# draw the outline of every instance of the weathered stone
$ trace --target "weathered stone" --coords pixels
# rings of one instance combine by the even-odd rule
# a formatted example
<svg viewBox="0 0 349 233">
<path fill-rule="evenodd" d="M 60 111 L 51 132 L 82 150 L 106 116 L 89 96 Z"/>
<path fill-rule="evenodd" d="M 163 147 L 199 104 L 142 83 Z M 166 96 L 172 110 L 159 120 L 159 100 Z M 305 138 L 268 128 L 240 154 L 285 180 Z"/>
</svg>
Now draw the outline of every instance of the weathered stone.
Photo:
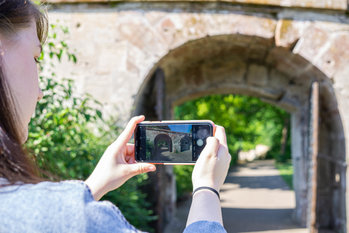
<svg viewBox="0 0 349 233">
<path fill-rule="evenodd" d="M 270 50 L 266 60 L 267 63 L 279 71 L 287 75 L 287 76 L 296 77 L 303 73 L 308 67 L 310 65 L 302 56 L 292 55 L 294 54 L 289 54 L 289 51 L 284 48 L 280 47 L 276 47 Z"/>
<path fill-rule="evenodd" d="M 348 93 L 349 87 L 349 67 L 346 65 L 345 65 L 339 69 L 336 73 L 334 77 L 334 82 L 333 86 L 336 91 L 337 94 L 343 96 L 343 99 L 349 99 L 349 91 Z M 344 102 L 349 104 L 349 103 L 348 101 L 344 101 Z M 348 104 L 348 108 L 344 108 L 349 110 L 349 106 Z M 348 113 L 349 115 L 349 111 L 348 110 Z"/>
<path fill-rule="evenodd" d="M 348 153 L 349 144 L 346 139 L 349 131 L 347 114 L 349 93 L 348 73 L 348 26 L 345 22 L 349 20 L 342 11 L 312 11 L 310 7 L 335 9 L 344 1 L 291 1 L 276 0 L 272 1 L 236 0 L 235 3 L 262 4 L 256 13 L 254 5 L 214 3 L 209 10 L 204 9 L 206 3 L 190 4 L 184 2 L 176 3 L 176 8 L 164 1 L 160 10 L 144 3 L 124 3 L 113 6 L 108 4 L 67 4 L 57 5 L 55 9 L 49 12 L 50 19 L 60 19 L 60 23 L 70 28 L 70 37 L 67 41 L 71 48 L 76 49 L 78 65 L 70 65 L 64 58 L 62 64 L 55 64 L 59 69 L 56 74 L 65 77 L 72 77 L 77 80 L 78 90 L 90 92 L 105 105 L 105 110 L 119 116 L 125 123 L 132 113 L 148 114 L 155 119 L 154 106 L 158 105 L 151 76 L 158 69 L 162 69 L 165 75 L 166 96 L 164 117 L 168 119 L 173 117 L 173 105 L 208 94 L 241 94 L 254 96 L 283 108 L 292 114 L 292 152 L 296 201 L 295 217 L 299 221 L 307 222 L 308 205 L 307 194 L 309 186 L 307 175 L 309 168 L 309 97 L 311 83 L 318 80 L 321 84 L 320 93 L 323 126 L 321 130 L 321 153 L 343 160 Z M 339 206 L 344 206 L 344 201 L 336 198 L 345 195 L 345 185 L 340 191 L 336 190 L 320 197 L 322 203 L 330 198 Z M 345 209 L 331 206 L 330 217 L 344 222 Z M 334 178 L 327 162 L 323 168 L 328 179 Z M 331 149 L 333 145 L 340 146 L 335 140 L 343 140 L 346 149 L 341 148 Z M 307 7 L 301 11 L 297 8 L 284 10 L 284 6 Z M 264 4 L 275 4 L 282 7 L 270 8 Z M 173 189 L 168 188 L 164 195 L 169 197 Z M 135 97 L 145 99 L 135 103 Z M 169 206 L 174 205 L 174 200 L 169 200 Z M 223 5 L 233 7 L 222 10 Z M 168 213 L 174 210 L 162 208 Z M 167 187 L 174 187 L 172 181 Z M 342 172 L 339 178 L 344 179 Z M 320 212 L 323 207 L 318 206 Z"/>
<path fill-rule="evenodd" d="M 336 33 L 331 40 L 329 44 L 325 49 L 325 50 L 318 59 L 315 64 L 321 70 L 329 77 L 333 77 L 336 71 L 340 70 L 340 68 L 342 68 L 346 67 L 349 63 L 349 33 L 347 32 L 342 32 L 340 33 Z"/>
<path fill-rule="evenodd" d="M 277 23 L 275 35 L 275 44 L 278 46 L 289 48 L 294 44 L 295 44 L 301 35 L 302 35 L 304 28 L 307 25 L 303 22 L 299 21 L 295 21 L 287 19 L 282 19 L 277 22 Z"/>
<path fill-rule="evenodd" d="M 225 81 L 229 80 L 229 81 L 238 83 L 242 83 L 246 72 L 246 63 L 245 63 L 240 60 L 232 60 L 234 61 L 224 62 L 220 61 L 212 64 L 205 64 L 202 66 L 203 72 L 204 77 L 205 75 L 205 80 L 207 80 L 210 82 L 216 82 Z"/>
<path fill-rule="evenodd" d="M 255 16 L 239 15 L 236 20 L 238 21 L 236 23 L 232 25 L 232 28 L 230 33 L 235 33 L 240 34 L 257 36 L 265 38 L 273 38 L 275 32 L 276 22 L 274 19 Z"/>
<path fill-rule="evenodd" d="M 140 84 L 136 82 L 137 78 L 136 80 L 137 75 L 129 72 L 122 71 L 114 74 L 115 75 L 111 85 L 112 89 L 112 93 L 109 98 L 112 106 L 115 110 L 117 110 L 115 113 L 117 117 L 121 120 L 123 120 L 125 115 L 130 115 L 133 110 L 134 95 L 134 91 L 133 90 L 135 86 L 139 86 Z M 129 80 L 133 80 L 133 82 L 131 81 Z"/>
<path fill-rule="evenodd" d="M 251 95 L 257 97 L 264 99 L 275 100 L 281 99 L 280 98 L 282 97 L 283 93 L 282 91 L 269 88 L 260 88 L 256 86 L 252 86 L 248 85 L 247 87 L 248 93 L 247 91 L 246 95 L 250 95 L 249 92 L 254 94 Z"/>
<path fill-rule="evenodd" d="M 272 5 L 288 7 L 296 7 L 315 8 L 334 9 L 347 10 L 347 2 L 344 0 L 295 0 L 291 1 L 287 0 L 262 0 L 264 1 L 258 0 L 219 0 L 187 0 L 187 2 L 221 2 L 240 3 L 253 4 L 268 5 Z M 130 0 L 126 1 L 118 0 L 41 0 L 42 2 L 55 3 L 79 3 L 83 2 L 87 3 L 104 2 L 141 2 L 139 1 L 146 2 L 153 2 L 159 0 Z M 171 2 L 183 2 L 180 0 L 165 0 Z"/>
<path fill-rule="evenodd" d="M 274 69 L 271 69 L 269 73 L 268 86 L 276 89 L 277 88 L 287 87 L 289 84 L 289 78 L 282 73 Z M 284 88 L 283 90 L 285 91 Z"/>
<path fill-rule="evenodd" d="M 164 29 L 158 26 L 158 30 L 161 35 L 169 41 L 170 47 L 172 49 L 184 44 L 186 41 L 198 39 L 207 36 L 211 36 L 231 34 L 235 34 L 235 33 L 247 35 L 256 35 L 265 38 L 273 38 L 276 24 L 274 20 L 267 18 L 263 18 L 250 16 L 218 14 L 208 15 L 191 15 L 183 12 L 180 17 L 171 15 L 170 18 L 165 19 L 167 23 L 171 22 L 173 26 L 167 30 Z"/>
<path fill-rule="evenodd" d="M 250 64 L 248 67 L 247 76 L 247 83 L 253 85 L 261 86 L 265 86 L 267 84 L 268 80 L 268 71 L 265 66 L 262 66 L 254 64 Z"/>
<path fill-rule="evenodd" d="M 164 50 L 166 51 L 167 47 L 164 42 L 162 38 L 140 15 L 136 14 L 136 16 L 133 16 L 132 19 L 129 19 L 130 16 L 124 17 L 118 20 L 116 27 L 116 31 L 118 32 L 118 36 L 120 40 L 127 41 L 140 49 L 147 54 L 157 54 L 162 55 Z"/>
<path fill-rule="evenodd" d="M 313 26 L 309 26 L 309 27 L 305 29 L 302 37 L 301 37 L 293 50 L 293 52 L 302 56 L 314 64 L 316 63 L 316 61 L 321 54 L 322 50 L 330 40 L 330 36 L 329 33 L 322 29 L 317 28 Z"/>
</svg>

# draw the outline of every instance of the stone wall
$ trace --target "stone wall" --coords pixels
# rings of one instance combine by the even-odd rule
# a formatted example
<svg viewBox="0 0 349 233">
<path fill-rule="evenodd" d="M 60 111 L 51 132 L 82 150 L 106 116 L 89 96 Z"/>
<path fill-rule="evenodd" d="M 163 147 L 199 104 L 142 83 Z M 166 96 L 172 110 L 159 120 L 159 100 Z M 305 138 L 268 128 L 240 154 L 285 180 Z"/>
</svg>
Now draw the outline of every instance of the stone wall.
<svg viewBox="0 0 349 233">
<path fill-rule="evenodd" d="M 271 6 L 293 7 L 308 8 L 330 9 L 333 10 L 347 10 L 348 5 L 346 0 L 291 0 L 293 1 L 287 0 L 186 0 L 185 2 L 211 2 L 224 3 L 247 4 L 252 4 L 266 6 L 270 5 Z M 133 2 L 160 2 L 157 0 L 98 0 L 43 0 L 43 2 L 50 3 L 99 3 L 103 2 L 106 3 Z M 165 0 L 170 3 L 177 2 L 183 2 L 182 0 Z"/>
<path fill-rule="evenodd" d="M 311 162 L 309 156 L 309 97 L 311 83 L 317 80 L 320 84 L 320 148 L 318 186 L 318 206 L 317 215 L 320 229 L 342 232 L 346 230 L 346 162 L 348 155 L 349 105 L 349 24 L 349 20 L 345 12 L 347 5 L 346 1 L 291 1 L 239 1 L 229 1 L 173 2 L 143 2 L 58 4 L 51 7 L 49 11 L 49 20 L 70 27 L 70 35 L 67 42 L 76 52 L 78 59 L 78 65 L 71 65 L 65 62 L 58 64 L 58 75 L 76 78 L 80 91 L 87 91 L 103 102 L 109 114 L 118 114 L 123 121 L 127 120 L 131 114 L 146 113 L 149 119 L 171 119 L 173 106 L 194 98 L 213 93 L 236 93 L 255 96 L 289 111 L 292 115 L 292 154 L 295 173 L 294 177 L 296 200 L 295 218 L 304 224 L 309 223 L 309 169 Z M 173 207 L 173 179 L 169 179 L 168 185 L 162 196 L 167 204 Z M 172 172 L 171 168 L 161 169 L 165 176 L 171 177 Z M 172 207 L 167 207 L 164 222 L 171 216 Z"/>
</svg>

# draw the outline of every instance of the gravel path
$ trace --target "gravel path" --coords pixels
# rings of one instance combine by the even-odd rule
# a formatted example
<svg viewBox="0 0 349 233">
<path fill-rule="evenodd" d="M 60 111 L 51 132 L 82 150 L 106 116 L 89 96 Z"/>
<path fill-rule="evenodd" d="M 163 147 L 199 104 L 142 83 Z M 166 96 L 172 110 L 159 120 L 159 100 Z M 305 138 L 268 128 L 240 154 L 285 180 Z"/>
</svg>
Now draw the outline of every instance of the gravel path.
<svg viewBox="0 0 349 233">
<path fill-rule="evenodd" d="M 266 233 L 306 233 L 307 230 L 296 225 L 292 220 L 292 214 L 295 203 L 294 194 L 283 180 L 278 171 L 274 166 L 273 160 L 265 160 L 263 161 L 257 161 L 236 167 L 229 174 L 224 185 L 221 190 L 221 201 L 224 225 L 228 233 L 235 233 L 242 232 L 257 233 L 261 232 Z M 178 207 L 177 213 L 175 218 L 168 226 L 164 232 L 169 233 L 182 232 L 184 228 L 191 201 L 190 199 Z"/>
</svg>

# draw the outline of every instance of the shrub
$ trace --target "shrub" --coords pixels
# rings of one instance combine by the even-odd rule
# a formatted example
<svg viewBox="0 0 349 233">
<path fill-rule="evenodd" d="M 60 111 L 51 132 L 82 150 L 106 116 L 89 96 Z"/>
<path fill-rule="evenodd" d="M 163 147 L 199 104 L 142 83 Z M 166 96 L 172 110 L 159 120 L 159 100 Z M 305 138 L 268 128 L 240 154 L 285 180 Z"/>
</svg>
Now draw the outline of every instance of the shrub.
<svg viewBox="0 0 349 233">
<path fill-rule="evenodd" d="M 183 197 L 185 197 L 188 193 L 192 192 L 193 187 L 192 186 L 192 181 L 191 177 L 194 166 L 186 165 L 177 165 L 175 166 L 174 167 L 174 171 L 176 178 L 176 183 L 177 195 L 179 200 Z"/>
</svg>

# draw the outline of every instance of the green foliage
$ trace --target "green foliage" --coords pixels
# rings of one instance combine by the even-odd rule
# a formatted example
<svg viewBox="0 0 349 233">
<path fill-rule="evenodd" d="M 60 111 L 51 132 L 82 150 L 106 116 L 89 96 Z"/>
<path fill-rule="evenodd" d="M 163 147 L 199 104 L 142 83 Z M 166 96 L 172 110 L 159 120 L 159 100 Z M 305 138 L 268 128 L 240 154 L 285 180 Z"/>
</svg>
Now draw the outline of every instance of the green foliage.
<svg viewBox="0 0 349 233">
<path fill-rule="evenodd" d="M 279 170 L 280 174 L 288 186 L 293 190 L 293 168 L 292 163 L 289 159 L 287 162 L 281 163 L 277 162 L 275 165 L 278 170 Z"/>
<path fill-rule="evenodd" d="M 281 147 L 282 129 L 283 129 L 285 120 L 289 119 L 289 114 L 283 110 L 263 102 L 257 98 L 230 94 L 231 95 L 213 95 L 187 102 L 175 108 L 175 115 L 176 119 L 181 119 L 185 120 L 194 119 L 209 119 L 220 125 L 224 126 L 226 131 L 229 150 L 232 156 L 232 162 L 235 163 L 237 159 L 237 152 L 240 150 L 249 150 L 254 148 L 258 144 L 263 144 L 271 147 L 270 156 L 278 159 Z M 289 148 L 287 146 L 286 157 L 290 157 Z"/>
<path fill-rule="evenodd" d="M 64 55 L 75 64 L 77 60 L 74 54 L 69 52 L 69 46 L 62 40 L 58 40 L 58 35 L 65 35 L 69 32 L 67 28 L 51 25 L 51 31 L 49 35 L 48 42 L 44 49 L 46 53 L 41 55 L 41 59 L 45 58 L 40 67 L 41 71 L 45 68 L 50 77 L 41 76 L 40 80 L 44 95 L 43 99 L 37 104 L 35 115 L 29 126 L 29 138 L 26 145 L 36 156 L 37 162 L 40 168 L 48 172 L 45 176 L 49 179 L 54 180 L 76 179 L 85 180 L 93 170 L 107 146 L 118 136 L 121 130 L 112 124 L 113 120 L 105 120 L 101 111 L 102 105 L 88 94 L 78 95 L 73 92 L 76 88 L 73 81 L 68 79 L 59 79 L 55 78 L 54 64 L 53 60 L 56 59 L 60 62 Z M 154 217 L 149 209 L 149 204 L 145 199 L 145 194 L 140 191 L 139 186 L 147 182 L 147 175 L 140 175 L 128 181 L 121 187 L 114 191 L 107 194 L 104 199 L 109 200 L 116 204 L 131 223 L 142 230 L 150 230 L 148 225 L 150 221 L 154 220 Z"/>
<path fill-rule="evenodd" d="M 176 181 L 177 195 L 179 199 L 184 196 L 186 195 L 184 194 L 191 192 L 193 188 L 192 185 L 192 181 L 191 176 L 194 166 L 184 165 L 177 165 L 175 166 L 174 167 L 174 172 L 176 176 Z"/>
<path fill-rule="evenodd" d="M 282 110 L 269 104 L 263 102 L 257 98 L 250 97 L 230 94 L 232 95 L 212 95 L 186 102 L 181 105 L 176 107 L 174 111 L 176 119 L 187 120 L 198 119 L 208 119 L 214 121 L 216 124 L 224 126 L 226 131 L 229 150 L 232 157 L 232 164 L 236 163 L 237 159 L 237 154 L 239 150 L 249 150 L 254 148 L 258 144 L 263 144 L 272 147 L 267 156 L 274 158 L 279 161 L 284 161 L 290 158 L 290 144 L 289 135 L 287 141 L 286 150 L 283 156 L 280 156 L 282 131 L 285 126 L 289 127 L 289 114 Z M 179 198 L 187 192 L 192 191 L 191 174 L 193 168 L 188 166 L 175 166 L 175 170 L 177 185 L 177 189 Z"/>
<path fill-rule="evenodd" d="M 64 179 L 72 177 L 79 179 L 86 177 L 93 168 L 96 163 L 106 147 L 110 139 L 106 140 L 107 134 L 101 131 L 101 128 L 97 129 L 101 135 L 99 136 L 91 130 L 88 124 L 94 125 L 103 124 L 102 114 L 99 110 L 92 107 L 90 102 L 96 102 L 89 97 L 72 97 L 73 80 L 64 80 L 58 82 L 48 78 L 40 77 L 41 82 L 45 85 L 44 93 L 44 97 L 37 105 L 35 116 L 32 120 L 29 126 L 29 139 L 27 144 L 37 156 L 38 164 Z M 85 161 L 87 166 L 80 166 Z"/>
</svg>

